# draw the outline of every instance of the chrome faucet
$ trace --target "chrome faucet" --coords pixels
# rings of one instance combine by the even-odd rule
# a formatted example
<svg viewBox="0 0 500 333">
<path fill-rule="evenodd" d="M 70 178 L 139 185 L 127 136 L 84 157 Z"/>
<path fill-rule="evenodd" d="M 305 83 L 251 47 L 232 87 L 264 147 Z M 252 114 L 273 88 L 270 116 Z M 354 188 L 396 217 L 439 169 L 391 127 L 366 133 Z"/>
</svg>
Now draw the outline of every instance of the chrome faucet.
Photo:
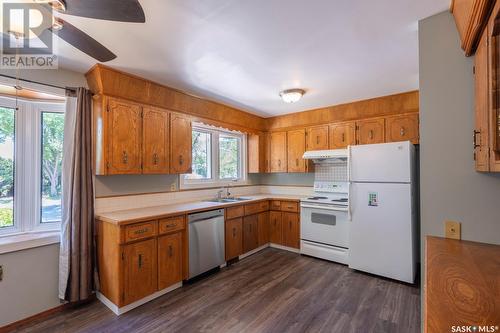
<svg viewBox="0 0 500 333">
<path fill-rule="evenodd" d="M 230 198 L 231 196 L 231 194 L 230 189 L 231 185 L 229 182 L 226 187 L 226 198 Z"/>
</svg>

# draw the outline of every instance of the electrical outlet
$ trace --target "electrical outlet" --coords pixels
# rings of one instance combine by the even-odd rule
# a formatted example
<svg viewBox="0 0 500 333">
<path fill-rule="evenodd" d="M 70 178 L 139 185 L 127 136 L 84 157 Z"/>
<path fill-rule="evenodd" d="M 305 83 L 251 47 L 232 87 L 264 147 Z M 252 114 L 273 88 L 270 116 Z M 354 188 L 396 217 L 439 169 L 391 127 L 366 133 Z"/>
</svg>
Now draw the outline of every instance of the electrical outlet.
<svg viewBox="0 0 500 333">
<path fill-rule="evenodd" d="M 454 221 L 445 221 L 445 234 L 446 238 L 461 240 L 461 223 Z"/>
<path fill-rule="evenodd" d="M 172 183 L 170 187 L 170 191 L 174 192 L 175 191 L 177 190 L 177 186 L 175 182 L 173 183 Z"/>
<path fill-rule="evenodd" d="M 3 279 L 3 266 L 0 266 L 0 281 L 4 280 Z"/>
</svg>

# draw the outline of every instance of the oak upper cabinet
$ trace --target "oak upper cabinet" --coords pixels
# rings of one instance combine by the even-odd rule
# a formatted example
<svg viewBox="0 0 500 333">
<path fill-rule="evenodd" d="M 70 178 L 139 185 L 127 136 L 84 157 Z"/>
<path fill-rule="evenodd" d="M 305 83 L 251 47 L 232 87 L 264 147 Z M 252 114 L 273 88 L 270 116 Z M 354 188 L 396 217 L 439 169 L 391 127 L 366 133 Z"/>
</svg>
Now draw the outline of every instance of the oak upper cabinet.
<svg viewBox="0 0 500 333">
<path fill-rule="evenodd" d="M 261 246 L 266 244 L 269 243 L 269 213 L 267 210 L 266 212 L 262 212 L 258 214 L 258 246 Z"/>
<path fill-rule="evenodd" d="M 305 151 L 306 138 L 304 129 L 298 129 L 300 130 L 287 131 L 287 169 L 289 173 L 299 173 L 307 171 L 306 165 L 306 161 L 302 158 Z"/>
<path fill-rule="evenodd" d="M 270 135 L 270 146 L 271 172 L 276 173 L 282 173 L 287 172 L 287 132 L 272 132 Z"/>
<path fill-rule="evenodd" d="M 492 0 L 453 0 L 450 9 L 454 17 L 461 40 L 461 45 L 467 56 L 469 56 L 473 54 L 478 41 L 481 37 L 482 29 L 489 13 L 492 5 L 496 2 Z"/>
<path fill-rule="evenodd" d="M 473 135 L 475 167 L 477 171 L 489 171 L 489 123 L 488 119 L 489 115 L 489 98 L 488 75 L 488 29 L 486 28 L 478 46 L 475 57 L 474 69 L 475 81 L 475 127 Z"/>
<path fill-rule="evenodd" d="M 182 281 L 182 242 L 183 236 L 182 231 L 168 235 L 162 236 L 158 238 L 158 289 L 161 290 L 166 288 L 174 284 Z"/>
<path fill-rule="evenodd" d="M 192 167 L 192 124 L 191 120 L 188 116 L 176 113 L 171 113 L 170 130 L 170 140 L 171 144 L 170 165 L 170 172 L 176 174 L 184 174 L 191 173 Z"/>
<path fill-rule="evenodd" d="M 142 154 L 143 162 L 143 174 L 165 174 L 169 173 L 169 151 L 170 147 L 169 142 L 169 114 L 166 110 L 150 107 L 143 107 L 143 114 Z"/>
<path fill-rule="evenodd" d="M 248 173 L 263 173 L 268 172 L 269 168 L 269 158 L 267 146 L 268 136 L 265 132 L 260 134 L 252 134 L 248 135 L 247 143 L 248 159 Z"/>
<path fill-rule="evenodd" d="M 306 149 L 309 150 L 328 150 L 329 146 L 329 129 L 327 125 L 321 126 L 310 127 L 306 129 L 306 138 L 307 136 Z"/>
<path fill-rule="evenodd" d="M 329 149 L 341 149 L 345 148 L 350 145 L 354 145 L 356 138 L 355 133 L 356 135 L 356 127 L 355 122 L 345 122 L 341 123 L 333 124 L 329 126 Z"/>
<path fill-rule="evenodd" d="M 120 174 L 140 174 L 142 171 L 141 165 L 142 157 L 142 147 L 141 143 L 142 139 L 142 109 L 141 105 L 131 102 L 115 98 L 105 97 L 105 103 L 107 100 L 106 111 L 106 116 L 107 120 L 104 124 L 105 128 L 102 129 L 103 135 L 107 135 L 107 159 L 104 157 L 106 170 L 105 174 L 111 175 Z"/>
<path fill-rule="evenodd" d="M 500 91 L 500 81 L 499 77 L 500 69 L 500 29 L 498 29 L 500 22 L 500 1 L 496 1 L 492 14 L 489 20 L 487 28 L 488 40 L 488 72 L 489 82 L 487 94 L 487 100 L 482 102 L 481 109 L 481 115 L 478 115 L 479 119 L 478 123 L 484 123 L 488 120 L 489 130 L 489 139 L 485 139 L 489 146 L 489 163 L 490 161 L 489 171 L 494 172 L 500 172 Z M 484 99 L 485 95 L 483 86 L 479 87 L 475 85 Z M 484 67 L 484 56 L 480 56 L 483 62 L 482 64 Z M 482 85 L 487 82 L 483 80 Z M 476 104 L 477 102 L 477 92 L 476 94 Z M 487 113 L 486 117 L 483 113 Z M 485 144 L 481 142 L 477 144 Z"/>
<path fill-rule="evenodd" d="M 272 243 L 281 245 L 283 243 L 282 232 L 282 213 L 279 211 L 270 211 L 269 214 L 269 222 L 270 238 L 270 242 Z"/>
<path fill-rule="evenodd" d="M 402 115 L 386 117 L 386 142 L 410 141 L 414 144 L 419 144 L 419 117 L 417 113 Z"/>
<path fill-rule="evenodd" d="M 385 118 L 372 118 L 374 119 L 361 120 L 356 122 L 356 126 L 357 144 L 369 144 L 384 143 L 385 139 Z"/>
<path fill-rule="evenodd" d="M 300 248 L 300 218 L 298 213 L 282 212 L 282 223 L 283 245 L 289 247 L 296 248 Z"/>
<path fill-rule="evenodd" d="M 251 251 L 258 247 L 258 214 L 243 217 L 243 253 Z"/>
<path fill-rule="evenodd" d="M 157 290 L 157 246 L 156 239 L 149 239 L 151 240 L 142 241 L 123 246 L 122 259 L 124 261 L 123 268 L 123 283 L 124 285 L 122 297 L 122 305 L 126 305 L 143 298 L 153 293 Z"/>
<path fill-rule="evenodd" d="M 240 217 L 235 219 L 227 220 L 225 223 L 225 259 L 229 260 L 237 257 L 243 253 L 243 218 Z"/>
</svg>

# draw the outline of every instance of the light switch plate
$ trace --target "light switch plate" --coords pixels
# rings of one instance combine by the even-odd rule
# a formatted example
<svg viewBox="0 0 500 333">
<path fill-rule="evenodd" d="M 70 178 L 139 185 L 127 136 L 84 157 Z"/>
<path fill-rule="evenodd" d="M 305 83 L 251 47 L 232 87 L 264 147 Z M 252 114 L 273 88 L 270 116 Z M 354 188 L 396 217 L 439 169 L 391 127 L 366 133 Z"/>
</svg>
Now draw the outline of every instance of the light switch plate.
<svg viewBox="0 0 500 333">
<path fill-rule="evenodd" d="M 461 223 L 454 221 L 445 221 L 445 237 L 447 238 L 460 240 L 461 238 Z"/>
</svg>

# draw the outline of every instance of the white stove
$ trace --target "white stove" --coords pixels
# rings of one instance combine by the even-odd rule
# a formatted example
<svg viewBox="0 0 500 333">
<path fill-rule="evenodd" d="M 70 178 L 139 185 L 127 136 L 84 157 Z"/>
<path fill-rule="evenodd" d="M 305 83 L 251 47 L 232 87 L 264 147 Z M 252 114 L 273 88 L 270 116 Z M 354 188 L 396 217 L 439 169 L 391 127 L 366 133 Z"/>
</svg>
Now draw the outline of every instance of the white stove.
<svg viewBox="0 0 500 333">
<path fill-rule="evenodd" d="M 327 260 L 348 264 L 349 218 L 349 186 L 347 181 L 343 182 L 337 182 L 315 181 L 314 186 L 315 191 L 313 195 L 308 197 L 301 199 L 301 253 Z"/>
</svg>

